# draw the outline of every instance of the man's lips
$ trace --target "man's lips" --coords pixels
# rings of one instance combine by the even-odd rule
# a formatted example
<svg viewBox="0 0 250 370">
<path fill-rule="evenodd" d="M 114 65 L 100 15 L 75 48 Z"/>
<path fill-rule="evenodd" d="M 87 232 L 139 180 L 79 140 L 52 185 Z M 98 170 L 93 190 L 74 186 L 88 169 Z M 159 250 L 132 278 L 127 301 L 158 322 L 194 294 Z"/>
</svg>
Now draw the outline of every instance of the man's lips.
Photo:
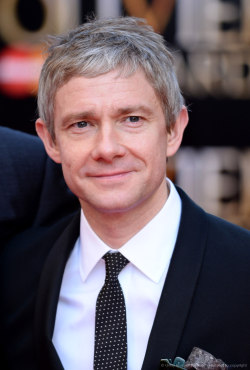
<svg viewBox="0 0 250 370">
<path fill-rule="evenodd" d="M 105 173 L 107 172 L 103 173 L 98 173 L 88 174 L 88 177 L 97 178 L 110 178 L 121 177 L 126 175 L 132 172 L 133 171 L 115 171 L 117 172 Z"/>
</svg>

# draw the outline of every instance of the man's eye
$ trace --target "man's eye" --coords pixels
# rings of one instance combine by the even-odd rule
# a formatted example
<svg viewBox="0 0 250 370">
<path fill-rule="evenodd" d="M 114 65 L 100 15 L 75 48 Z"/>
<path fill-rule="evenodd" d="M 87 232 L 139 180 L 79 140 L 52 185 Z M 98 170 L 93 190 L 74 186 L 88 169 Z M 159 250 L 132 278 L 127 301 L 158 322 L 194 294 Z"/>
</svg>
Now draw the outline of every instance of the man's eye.
<svg viewBox="0 0 250 370">
<path fill-rule="evenodd" d="M 83 128 L 87 127 L 88 123 L 89 122 L 84 121 L 80 121 L 76 123 L 75 122 L 75 126 L 78 128 Z"/>
<path fill-rule="evenodd" d="M 134 123 L 139 122 L 140 118 L 139 116 L 132 116 L 128 117 L 129 122 L 130 122 Z"/>
</svg>

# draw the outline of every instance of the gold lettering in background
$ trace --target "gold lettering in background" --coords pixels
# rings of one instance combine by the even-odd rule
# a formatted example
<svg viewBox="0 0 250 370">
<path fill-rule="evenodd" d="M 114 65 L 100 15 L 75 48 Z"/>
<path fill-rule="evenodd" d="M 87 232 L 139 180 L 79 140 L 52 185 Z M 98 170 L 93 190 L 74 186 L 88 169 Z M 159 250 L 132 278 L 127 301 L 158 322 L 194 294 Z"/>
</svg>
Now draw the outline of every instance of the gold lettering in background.
<svg viewBox="0 0 250 370">
<path fill-rule="evenodd" d="M 44 18 L 41 27 L 35 31 L 32 31 L 26 28 L 20 21 L 17 9 L 20 0 L 0 0 L 0 38 L 4 40 L 8 44 L 23 42 L 39 43 L 44 37 L 44 35 L 61 33 L 79 24 L 80 6 L 80 0 L 71 0 L 70 2 L 66 0 L 39 0 L 39 4 L 44 11 Z"/>
<path fill-rule="evenodd" d="M 127 12 L 132 16 L 134 16 L 146 19 L 148 23 L 152 26 L 155 31 L 162 34 L 167 25 L 171 16 L 175 2 L 175 0 L 153 0 L 151 4 L 147 4 L 147 0 L 123 0 L 123 3 Z"/>
</svg>

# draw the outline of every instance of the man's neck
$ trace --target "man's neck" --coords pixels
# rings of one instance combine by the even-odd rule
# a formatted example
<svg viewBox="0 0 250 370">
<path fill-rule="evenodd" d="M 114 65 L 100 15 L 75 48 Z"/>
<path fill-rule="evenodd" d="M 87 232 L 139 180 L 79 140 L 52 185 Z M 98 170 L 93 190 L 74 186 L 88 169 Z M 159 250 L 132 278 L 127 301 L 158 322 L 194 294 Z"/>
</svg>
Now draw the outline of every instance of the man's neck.
<svg viewBox="0 0 250 370">
<path fill-rule="evenodd" d="M 98 210 L 95 210 L 87 204 L 82 204 L 82 209 L 89 224 L 94 231 L 103 242 L 114 249 L 118 249 L 122 246 L 143 228 L 163 207 L 168 197 L 168 190 L 162 198 L 160 202 L 153 203 L 153 207 L 148 207 L 147 201 L 137 206 L 124 212 L 102 212 Z"/>
</svg>

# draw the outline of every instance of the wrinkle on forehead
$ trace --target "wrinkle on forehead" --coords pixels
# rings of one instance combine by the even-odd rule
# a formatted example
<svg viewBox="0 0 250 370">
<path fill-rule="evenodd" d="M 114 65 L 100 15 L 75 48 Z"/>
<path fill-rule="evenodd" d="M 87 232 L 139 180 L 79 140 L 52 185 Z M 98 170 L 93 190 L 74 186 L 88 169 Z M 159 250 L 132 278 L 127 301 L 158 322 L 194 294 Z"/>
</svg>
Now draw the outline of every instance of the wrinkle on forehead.
<svg viewBox="0 0 250 370">
<path fill-rule="evenodd" d="M 160 101 L 153 88 L 146 78 L 142 71 L 138 71 L 134 74 L 128 77 L 120 77 L 115 70 L 111 72 L 97 77 L 89 78 L 78 76 L 71 79 L 57 91 L 55 102 L 55 114 L 63 113 L 63 121 L 67 120 L 70 115 L 76 118 L 87 117 L 93 117 L 97 115 L 97 111 L 105 110 L 109 109 L 111 114 L 117 115 L 122 114 L 129 114 L 135 112 L 140 112 L 148 115 L 152 115 L 152 105 L 156 104 L 161 107 Z M 146 91 L 151 97 L 148 105 L 143 97 Z M 106 98 L 110 95 L 110 99 Z M 71 104 L 68 103 L 70 99 Z"/>
</svg>

